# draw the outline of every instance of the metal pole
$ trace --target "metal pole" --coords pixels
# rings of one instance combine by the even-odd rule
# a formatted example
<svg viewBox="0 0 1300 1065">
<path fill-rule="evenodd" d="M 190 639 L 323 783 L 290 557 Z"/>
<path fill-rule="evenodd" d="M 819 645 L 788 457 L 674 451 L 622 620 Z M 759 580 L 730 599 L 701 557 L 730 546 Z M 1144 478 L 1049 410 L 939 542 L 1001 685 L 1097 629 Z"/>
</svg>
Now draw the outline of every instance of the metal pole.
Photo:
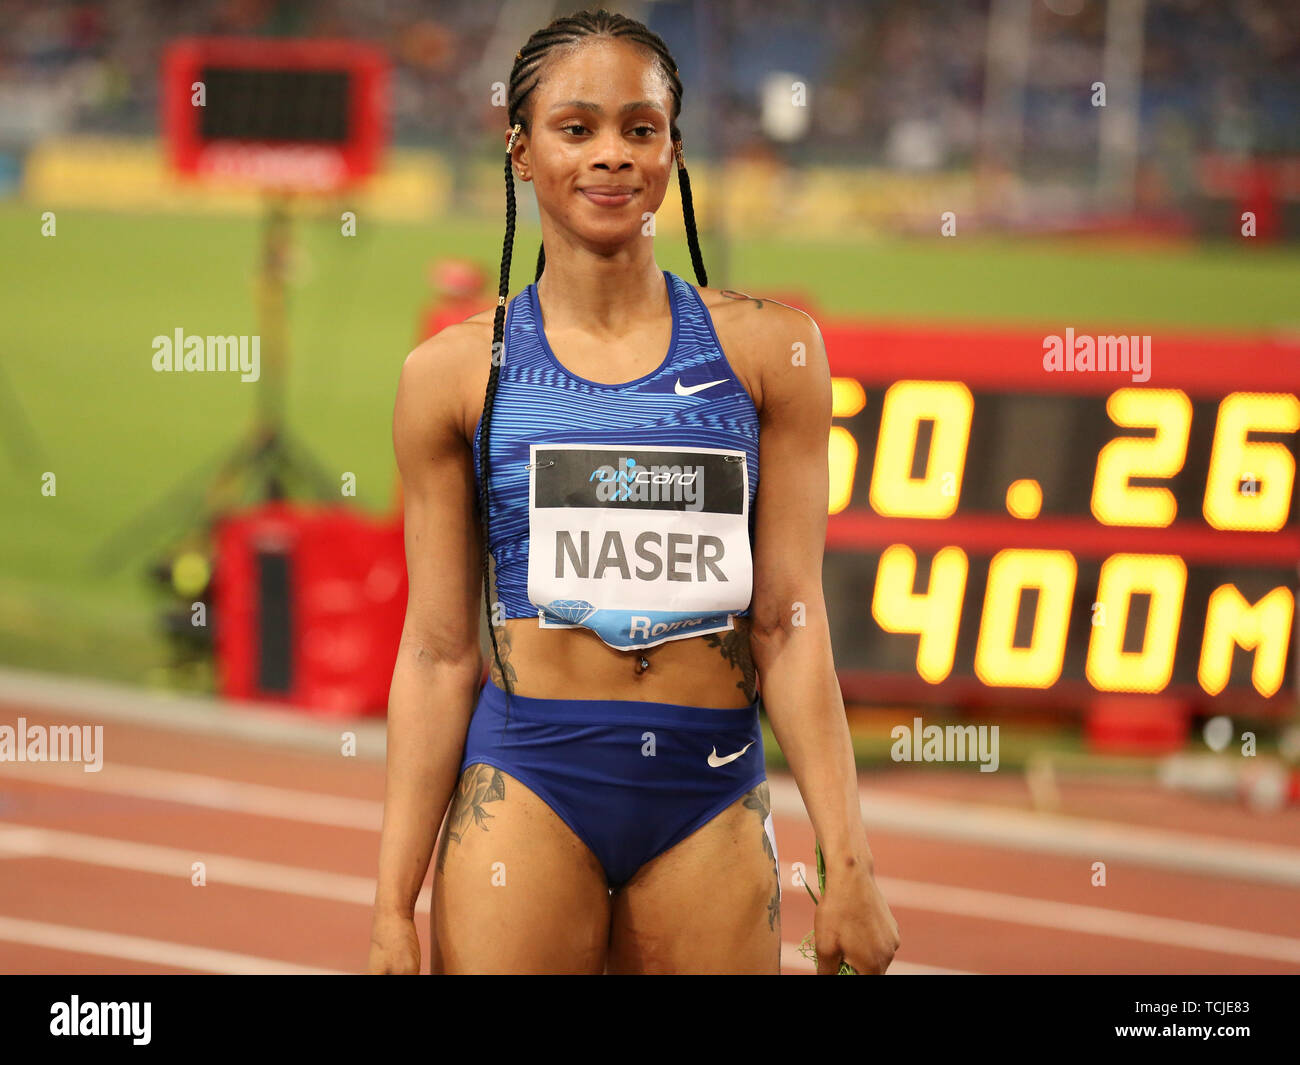
<svg viewBox="0 0 1300 1065">
<path fill-rule="evenodd" d="M 714 171 L 721 186 L 723 170 L 729 155 L 728 125 L 722 112 L 725 106 L 725 84 L 719 90 L 719 80 L 725 81 L 729 63 L 726 34 L 730 2 L 715 3 L 704 0 L 695 0 L 694 9 L 697 43 L 700 59 L 701 98 L 705 111 L 704 127 L 706 140 L 715 152 Z M 712 203 L 716 205 L 710 225 L 716 251 L 710 274 L 711 288 L 727 288 L 730 280 L 730 251 L 726 209 L 720 197 L 712 196 Z"/>
<path fill-rule="evenodd" d="M 1146 0 L 1108 0 L 1106 15 L 1106 38 L 1102 66 L 1102 78 L 1106 93 L 1106 106 L 1100 109 L 1099 142 L 1099 186 L 1103 201 L 1120 211 L 1131 211 L 1134 206 L 1140 129 L 1140 98 Z"/>
<path fill-rule="evenodd" d="M 1023 138 L 1025 94 L 1030 46 L 1030 0 L 993 0 L 987 23 L 985 95 L 980 134 L 982 160 L 985 165 L 1014 172 L 1019 169 Z"/>
<path fill-rule="evenodd" d="M 286 281 L 290 251 L 290 233 L 291 219 L 286 195 L 271 193 L 267 198 L 263 215 L 261 268 L 258 280 L 258 320 L 262 379 L 258 384 L 258 418 L 260 431 L 273 435 L 282 428 L 287 357 L 287 328 Z"/>
</svg>

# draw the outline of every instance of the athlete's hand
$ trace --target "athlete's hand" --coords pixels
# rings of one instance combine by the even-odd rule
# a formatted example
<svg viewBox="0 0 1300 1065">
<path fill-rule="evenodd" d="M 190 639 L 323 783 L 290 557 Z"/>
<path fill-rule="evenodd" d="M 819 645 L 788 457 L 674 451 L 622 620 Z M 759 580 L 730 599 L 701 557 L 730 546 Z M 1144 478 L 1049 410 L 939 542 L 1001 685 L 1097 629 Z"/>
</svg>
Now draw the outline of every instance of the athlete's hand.
<svg viewBox="0 0 1300 1065">
<path fill-rule="evenodd" d="M 385 911 L 375 913 L 372 923 L 368 969 L 368 974 L 401 974 L 418 975 L 420 971 L 420 950 L 418 936 L 413 918 L 400 913 Z"/>
<path fill-rule="evenodd" d="M 885 974 L 900 944 L 898 926 L 870 871 L 856 868 L 851 870 L 828 870 L 825 890 L 815 910 L 814 939 L 819 975 L 838 973 L 841 961 L 845 961 L 860 974 Z"/>
</svg>

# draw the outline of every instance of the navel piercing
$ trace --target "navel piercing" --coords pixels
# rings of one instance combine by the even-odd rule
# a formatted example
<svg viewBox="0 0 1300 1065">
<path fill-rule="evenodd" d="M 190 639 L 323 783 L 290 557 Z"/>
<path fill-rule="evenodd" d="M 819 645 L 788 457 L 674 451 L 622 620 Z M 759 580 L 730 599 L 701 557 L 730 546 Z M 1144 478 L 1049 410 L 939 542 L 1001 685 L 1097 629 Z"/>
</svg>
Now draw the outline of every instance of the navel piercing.
<svg viewBox="0 0 1300 1065">
<path fill-rule="evenodd" d="M 636 673 L 639 675 L 645 672 L 649 668 L 650 664 L 647 658 L 643 655 L 640 655 L 636 667 Z"/>
</svg>

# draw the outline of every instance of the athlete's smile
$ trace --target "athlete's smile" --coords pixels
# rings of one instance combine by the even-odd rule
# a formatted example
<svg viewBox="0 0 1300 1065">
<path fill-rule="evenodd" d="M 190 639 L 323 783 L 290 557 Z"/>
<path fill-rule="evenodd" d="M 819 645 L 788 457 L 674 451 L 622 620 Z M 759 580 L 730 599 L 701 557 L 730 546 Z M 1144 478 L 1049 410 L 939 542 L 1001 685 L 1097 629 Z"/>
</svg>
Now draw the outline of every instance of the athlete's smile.
<svg viewBox="0 0 1300 1065">
<path fill-rule="evenodd" d="M 578 190 L 593 203 L 602 206 L 619 207 L 627 204 L 635 195 L 638 190 L 627 186 L 621 186 L 609 185 L 605 186 L 593 185 Z"/>
</svg>

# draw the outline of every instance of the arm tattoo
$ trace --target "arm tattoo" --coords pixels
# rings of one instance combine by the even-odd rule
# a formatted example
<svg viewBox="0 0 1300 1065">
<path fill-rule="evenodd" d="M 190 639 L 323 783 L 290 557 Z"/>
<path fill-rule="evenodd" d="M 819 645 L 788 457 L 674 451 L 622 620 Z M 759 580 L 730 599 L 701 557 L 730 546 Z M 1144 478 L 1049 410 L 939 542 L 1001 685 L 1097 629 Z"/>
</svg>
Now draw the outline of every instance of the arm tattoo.
<svg viewBox="0 0 1300 1065">
<path fill-rule="evenodd" d="M 757 310 L 762 308 L 765 301 L 733 290 L 721 290 L 720 294 L 727 298 L 735 300 L 743 300 L 753 302 Z"/>
<path fill-rule="evenodd" d="M 773 893 L 767 907 L 767 911 L 770 929 L 775 930 L 780 920 L 779 898 L 779 870 L 776 864 L 776 858 L 766 830 L 766 820 L 770 812 L 769 784 L 765 780 L 744 796 L 743 805 L 757 812 L 762 828 L 762 841 L 764 852 L 773 865 L 773 869 L 776 881 Z"/>
<path fill-rule="evenodd" d="M 515 670 L 509 659 L 511 649 L 510 634 L 510 627 L 504 624 L 499 626 L 500 630 L 497 635 L 497 643 L 498 651 L 501 662 L 501 668 L 497 668 L 496 655 L 490 657 L 491 678 L 498 687 L 505 689 L 505 684 L 502 678 L 502 669 L 509 683 L 510 691 L 514 691 L 517 685 L 517 678 Z"/>
<path fill-rule="evenodd" d="M 752 622 L 750 617 L 734 617 L 732 630 L 726 632 L 706 634 L 704 638 L 708 641 L 708 645 L 719 649 L 723 657 L 733 669 L 741 670 L 741 678 L 735 685 L 745 693 L 747 699 L 752 702 L 757 697 L 756 674 L 751 652 L 750 637 Z"/>
<path fill-rule="evenodd" d="M 500 770 L 487 764 L 477 763 L 467 768 L 460 779 L 457 791 L 454 797 L 437 863 L 437 872 L 442 873 L 449 844 L 453 842 L 459 843 L 472 823 L 487 831 L 488 827 L 485 822 L 494 816 L 483 808 L 486 802 L 505 800 L 504 778 Z"/>
</svg>

